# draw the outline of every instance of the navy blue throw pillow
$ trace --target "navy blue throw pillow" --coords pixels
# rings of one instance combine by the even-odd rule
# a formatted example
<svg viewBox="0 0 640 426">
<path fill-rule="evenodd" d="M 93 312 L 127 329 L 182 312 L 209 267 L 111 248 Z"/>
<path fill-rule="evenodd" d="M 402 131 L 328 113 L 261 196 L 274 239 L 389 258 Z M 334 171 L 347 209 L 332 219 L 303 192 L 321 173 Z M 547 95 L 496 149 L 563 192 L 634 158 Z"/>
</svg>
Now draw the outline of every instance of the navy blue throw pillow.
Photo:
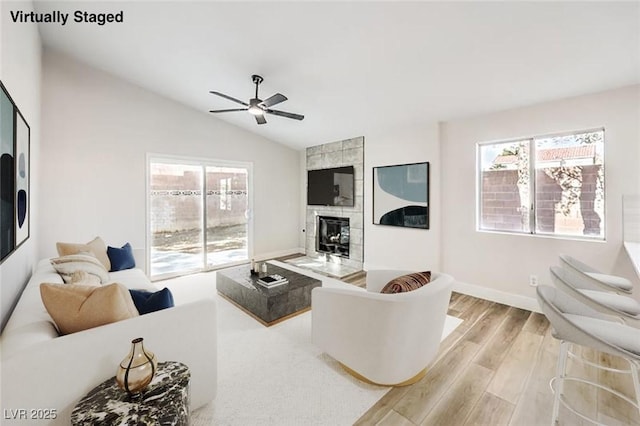
<svg viewBox="0 0 640 426">
<path fill-rule="evenodd" d="M 133 255 L 132 248 L 130 243 L 126 243 L 122 248 L 107 247 L 107 255 L 111 263 L 111 272 L 134 268 L 135 266 L 135 261 Z"/>
<path fill-rule="evenodd" d="M 140 315 L 149 313 L 172 307 L 174 306 L 174 302 L 172 294 L 168 288 L 165 288 L 156 292 L 151 292 L 144 290 L 129 290 L 134 303 Z"/>
</svg>

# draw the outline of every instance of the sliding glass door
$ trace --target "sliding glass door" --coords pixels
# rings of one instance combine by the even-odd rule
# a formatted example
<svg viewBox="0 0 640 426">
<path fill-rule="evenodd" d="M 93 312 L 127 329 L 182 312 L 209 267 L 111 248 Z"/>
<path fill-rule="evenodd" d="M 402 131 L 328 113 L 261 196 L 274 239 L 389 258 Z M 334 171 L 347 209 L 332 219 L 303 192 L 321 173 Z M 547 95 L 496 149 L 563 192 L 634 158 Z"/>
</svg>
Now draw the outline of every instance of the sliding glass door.
<svg viewBox="0 0 640 426">
<path fill-rule="evenodd" d="M 250 255 L 251 235 L 250 216 L 251 206 L 250 191 L 251 165 L 246 163 L 235 163 L 212 160 L 205 161 L 201 160 L 158 156 L 150 156 L 148 163 L 148 247 L 149 275 L 155 279 L 222 267 L 247 261 Z"/>
<path fill-rule="evenodd" d="M 249 260 L 248 243 L 248 235 L 249 199 L 248 194 L 249 172 L 247 167 L 207 166 L 206 171 L 206 249 L 207 267 L 214 268 L 233 263 Z"/>
</svg>

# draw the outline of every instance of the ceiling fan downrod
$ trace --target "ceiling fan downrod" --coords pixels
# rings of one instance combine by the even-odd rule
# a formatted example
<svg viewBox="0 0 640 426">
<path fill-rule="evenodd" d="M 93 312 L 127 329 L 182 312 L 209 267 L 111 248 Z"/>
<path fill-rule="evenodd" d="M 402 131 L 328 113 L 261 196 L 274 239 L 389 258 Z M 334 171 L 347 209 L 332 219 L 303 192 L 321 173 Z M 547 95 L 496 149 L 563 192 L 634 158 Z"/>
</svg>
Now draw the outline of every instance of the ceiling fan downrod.
<svg viewBox="0 0 640 426">
<path fill-rule="evenodd" d="M 253 76 L 252 74 L 252 80 L 255 85 L 256 85 L 255 98 L 258 99 L 258 87 L 263 81 L 263 77 L 254 74 Z"/>
</svg>

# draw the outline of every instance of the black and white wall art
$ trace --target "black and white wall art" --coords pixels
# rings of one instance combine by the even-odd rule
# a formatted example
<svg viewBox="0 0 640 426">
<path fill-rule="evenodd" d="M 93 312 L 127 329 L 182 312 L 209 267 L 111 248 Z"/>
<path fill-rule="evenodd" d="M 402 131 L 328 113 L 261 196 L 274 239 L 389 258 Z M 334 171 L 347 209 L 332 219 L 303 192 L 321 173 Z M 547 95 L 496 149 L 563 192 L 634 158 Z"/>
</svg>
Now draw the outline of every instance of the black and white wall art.
<svg viewBox="0 0 640 426">
<path fill-rule="evenodd" d="M 13 101 L 4 85 L 0 82 L 1 89 L 0 94 L 0 263 L 4 260 L 25 241 L 29 238 L 30 228 L 29 210 L 30 174 L 30 129 L 26 121 Z"/>
<path fill-rule="evenodd" d="M 396 226 L 423 229 L 429 229 L 429 162 L 377 167 L 373 167 L 373 224 Z"/>
<path fill-rule="evenodd" d="M 28 209 L 29 181 L 30 172 L 29 167 L 29 147 L 29 133 L 30 129 L 24 119 L 20 114 L 16 114 L 16 122 L 15 181 L 15 204 L 16 244 L 16 248 L 29 237 L 29 229 L 30 229 Z"/>
</svg>

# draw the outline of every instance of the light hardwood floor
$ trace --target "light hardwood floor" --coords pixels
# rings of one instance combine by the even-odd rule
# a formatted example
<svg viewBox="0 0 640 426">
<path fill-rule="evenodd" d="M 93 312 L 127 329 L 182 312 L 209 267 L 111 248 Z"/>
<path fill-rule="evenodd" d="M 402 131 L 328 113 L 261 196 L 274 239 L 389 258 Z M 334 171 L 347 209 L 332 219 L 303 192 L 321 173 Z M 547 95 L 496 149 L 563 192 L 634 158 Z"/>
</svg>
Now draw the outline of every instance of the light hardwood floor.
<svg viewBox="0 0 640 426">
<path fill-rule="evenodd" d="M 548 381 L 553 377 L 560 343 L 552 337 L 550 325 L 543 315 L 460 294 L 453 293 L 448 314 L 463 319 L 463 323 L 443 341 L 437 358 L 421 381 L 411 386 L 393 388 L 357 421 L 355 425 L 391 425 L 395 426 L 428 425 L 502 425 L 525 426 L 550 425 L 553 398 Z M 567 383 L 565 394 L 576 409 L 609 425 L 640 425 L 639 413 L 625 402 L 602 391 L 581 384 Z M 606 384 L 632 397 L 633 389 L 630 377 L 614 373 L 600 372 L 594 368 L 569 360 L 569 372 Z M 608 366 L 627 367 L 624 361 L 596 351 L 578 347 L 573 350 L 593 362 Z M 561 408 L 560 425 L 591 425 L 566 409 Z M 345 279 L 359 286 L 364 283 L 364 273 Z"/>
<path fill-rule="evenodd" d="M 393 388 L 358 420 L 354 425 L 409 426 L 499 426 L 550 426 L 553 398 L 548 382 L 554 377 L 560 342 L 552 337 L 551 328 L 544 315 L 453 292 L 447 314 L 464 320 L 442 343 L 437 357 L 430 367 L 425 377 L 413 385 Z M 635 408 L 606 392 L 578 383 L 566 382 L 565 395 L 573 407 L 589 417 L 611 426 L 640 426 L 640 416 Z M 568 373 L 607 385 L 633 398 L 633 384 L 629 375 L 606 372 L 570 359 L 568 363 Z M 574 346 L 572 350 L 586 359 L 600 365 L 622 369 L 628 368 L 627 363 L 621 359 L 589 349 Z M 561 406 L 559 424 L 565 426 L 593 425 Z M 366 272 L 361 271 L 341 279 L 346 282 L 363 287 L 366 281 Z"/>
</svg>

